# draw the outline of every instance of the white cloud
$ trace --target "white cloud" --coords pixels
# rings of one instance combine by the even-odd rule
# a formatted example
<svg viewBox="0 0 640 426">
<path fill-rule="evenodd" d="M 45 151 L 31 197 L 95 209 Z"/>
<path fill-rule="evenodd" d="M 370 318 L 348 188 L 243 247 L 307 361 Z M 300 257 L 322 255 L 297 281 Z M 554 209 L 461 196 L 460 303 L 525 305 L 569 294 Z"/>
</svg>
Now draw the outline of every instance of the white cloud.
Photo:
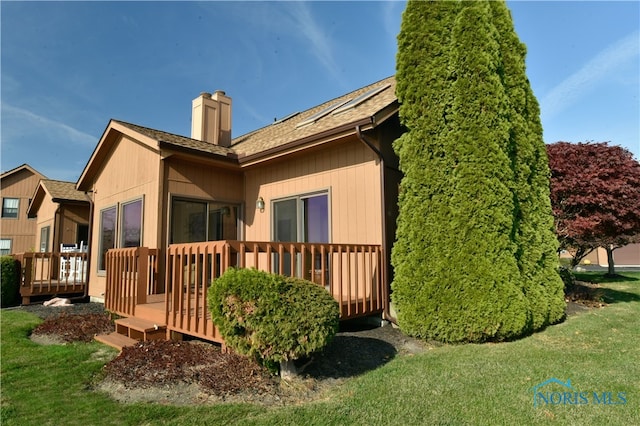
<svg viewBox="0 0 640 426">
<path fill-rule="evenodd" d="M 311 43 L 311 50 L 323 67 L 335 78 L 341 80 L 339 68 L 334 58 L 334 50 L 331 39 L 315 20 L 307 3 L 305 2 L 295 2 L 293 3 L 288 3 L 286 10 L 290 13 L 295 31 L 303 35 Z"/>
<path fill-rule="evenodd" d="M 78 130 L 64 123 L 39 115 L 27 110 L 6 103 L 2 103 L 2 123 L 3 143 L 10 142 L 19 135 L 23 135 L 28 134 L 36 136 L 41 141 L 50 141 L 61 144 L 70 142 L 76 144 L 86 146 L 94 146 L 97 142 L 97 137 Z"/>
<path fill-rule="evenodd" d="M 400 26 L 402 13 L 407 3 L 403 1 L 392 0 L 390 1 L 386 1 L 381 3 L 383 27 L 391 43 L 395 46 L 397 43 L 397 36 L 400 30 Z"/>
<path fill-rule="evenodd" d="M 332 77 L 341 82 L 340 68 L 335 58 L 335 49 L 334 42 L 312 12 L 310 3 L 301 1 L 294 2 L 261 2 L 251 3 L 239 2 L 219 3 L 213 2 L 207 12 L 213 14 L 219 13 L 218 7 L 226 7 L 225 13 L 232 16 L 253 32 L 257 30 L 261 37 L 267 34 L 283 35 L 307 46 L 307 51 L 316 58 Z M 262 40 L 252 40 L 262 47 Z"/>
<path fill-rule="evenodd" d="M 552 118 L 569 106 L 576 102 L 598 83 L 627 61 L 639 55 L 639 33 L 636 31 L 610 45 L 595 56 L 580 69 L 552 89 L 541 101 L 541 108 L 544 118 L 548 119 Z"/>
</svg>

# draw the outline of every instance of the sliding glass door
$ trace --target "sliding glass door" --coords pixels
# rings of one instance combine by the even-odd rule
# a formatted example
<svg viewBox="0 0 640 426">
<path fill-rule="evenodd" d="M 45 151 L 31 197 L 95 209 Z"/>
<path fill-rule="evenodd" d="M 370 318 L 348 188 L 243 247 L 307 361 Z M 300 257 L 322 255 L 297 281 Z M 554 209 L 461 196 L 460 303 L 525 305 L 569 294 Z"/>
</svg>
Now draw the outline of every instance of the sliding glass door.
<svg viewBox="0 0 640 426">
<path fill-rule="evenodd" d="M 296 242 L 329 243 L 329 210 L 327 193 L 312 194 L 293 197 L 273 202 L 273 240 L 280 242 Z M 296 259 L 295 264 L 296 270 L 294 275 L 301 276 L 302 268 L 313 273 L 321 268 L 322 260 L 319 254 L 313 260 L 309 258 L 306 265 L 300 265 L 300 259 Z M 279 272 L 279 259 L 277 253 L 274 258 L 274 270 L 285 275 L 291 275 L 291 259 L 290 254 L 286 253 L 283 260 L 283 270 Z"/>
<path fill-rule="evenodd" d="M 226 240 L 237 240 L 240 206 L 234 204 L 185 199 L 176 197 L 172 198 L 170 244 Z"/>
</svg>

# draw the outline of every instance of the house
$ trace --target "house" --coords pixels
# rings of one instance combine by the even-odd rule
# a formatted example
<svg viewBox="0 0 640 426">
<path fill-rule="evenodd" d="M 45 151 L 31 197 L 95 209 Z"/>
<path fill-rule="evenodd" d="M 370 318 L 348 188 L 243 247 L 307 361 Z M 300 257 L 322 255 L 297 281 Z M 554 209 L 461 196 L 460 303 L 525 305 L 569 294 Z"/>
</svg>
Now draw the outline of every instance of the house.
<svg viewBox="0 0 640 426">
<path fill-rule="evenodd" d="M 631 244 L 615 249 L 613 253 L 615 266 L 618 267 L 640 267 L 640 243 L 634 243 L 636 244 Z M 608 267 L 608 261 L 606 248 L 599 247 L 593 251 L 584 258 L 592 264 L 603 267 Z"/>
<path fill-rule="evenodd" d="M 84 296 L 87 289 L 87 244 L 89 239 L 90 201 L 86 194 L 76 190 L 74 183 L 45 179 L 41 179 L 32 193 L 26 213 L 34 228 L 35 248 L 13 256 L 19 261 L 23 272 L 23 280 L 19 286 L 23 304 L 29 304 L 33 297 L 70 296 Z"/>
<path fill-rule="evenodd" d="M 31 201 L 27 209 L 27 218 L 36 219 L 36 246 L 40 252 L 60 252 L 63 247 L 86 247 L 88 243 L 90 216 L 90 198 L 83 192 L 76 190 L 75 183 L 45 179 L 41 179 L 32 195 Z"/>
<path fill-rule="evenodd" d="M 2 255 L 32 251 L 36 249 L 35 235 L 36 231 L 36 221 L 27 217 L 27 211 L 33 193 L 40 180 L 46 177 L 26 163 L 2 174 L 0 178 L 0 186 L 2 193 L 2 210 L 0 220 L 1 235 L 0 240 L 0 254 Z"/>
<path fill-rule="evenodd" d="M 141 317 L 144 305 L 152 303 L 162 304 L 163 315 L 147 315 L 147 319 L 168 324 L 169 330 L 217 340 L 202 318 L 207 317 L 205 296 L 210 280 L 230 266 L 253 267 L 306 278 L 325 286 L 343 305 L 343 318 L 382 312 L 387 305 L 390 270 L 389 253 L 395 234 L 398 189 L 401 175 L 391 143 L 401 134 L 393 76 L 299 113 L 295 113 L 248 134 L 232 139 L 232 99 L 222 91 L 203 93 L 192 101 L 192 130 L 190 138 L 111 119 L 77 182 L 77 190 L 90 194 L 93 210 L 90 249 L 89 296 L 128 318 Z"/>
</svg>

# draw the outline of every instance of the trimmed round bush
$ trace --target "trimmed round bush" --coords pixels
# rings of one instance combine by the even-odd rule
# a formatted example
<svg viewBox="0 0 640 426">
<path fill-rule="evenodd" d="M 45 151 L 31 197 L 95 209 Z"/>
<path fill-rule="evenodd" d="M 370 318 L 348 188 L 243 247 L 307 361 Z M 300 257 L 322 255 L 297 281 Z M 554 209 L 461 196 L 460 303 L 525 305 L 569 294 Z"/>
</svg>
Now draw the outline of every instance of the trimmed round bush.
<svg viewBox="0 0 640 426">
<path fill-rule="evenodd" d="M 212 318 L 228 346 L 239 353 L 252 356 L 262 362 L 285 362 L 304 357 L 320 350 L 330 342 L 338 330 L 339 322 L 339 305 L 325 289 L 309 281 L 273 274 L 253 269 L 230 269 L 214 281 L 208 293 L 208 304 Z"/>
<path fill-rule="evenodd" d="M 1 274 L 0 279 L 1 305 L 3 308 L 19 304 L 20 299 L 19 288 L 20 283 L 19 262 L 10 256 L 0 256 L 0 262 Z"/>
</svg>

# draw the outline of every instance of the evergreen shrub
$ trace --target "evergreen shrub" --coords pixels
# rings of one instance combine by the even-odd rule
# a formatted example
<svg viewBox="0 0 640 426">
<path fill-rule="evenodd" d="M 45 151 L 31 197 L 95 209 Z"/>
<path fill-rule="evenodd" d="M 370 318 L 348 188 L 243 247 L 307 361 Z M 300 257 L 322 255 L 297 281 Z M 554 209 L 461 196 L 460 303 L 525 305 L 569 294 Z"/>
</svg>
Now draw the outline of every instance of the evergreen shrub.
<svg viewBox="0 0 640 426">
<path fill-rule="evenodd" d="M 409 335 L 450 342 L 472 342 L 510 340 L 562 320 L 565 306 L 561 280 L 557 272 L 557 247 L 549 194 L 549 172 L 539 115 L 539 107 L 526 76 L 525 63 L 526 47 L 518 40 L 508 8 L 503 1 L 437 2 L 409 1 L 402 18 L 396 65 L 396 94 L 400 103 L 400 121 L 407 130 L 393 145 L 403 176 L 400 186 L 396 240 L 390 257 L 394 270 L 391 295 L 400 328 Z"/>
<path fill-rule="evenodd" d="M 228 346 L 239 353 L 254 357 L 259 361 L 269 363 L 290 361 L 304 357 L 320 350 L 330 342 L 338 330 L 339 322 L 339 305 L 324 288 L 308 281 L 269 273 L 253 269 L 230 269 L 213 282 L 208 294 L 208 303 L 212 318 Z"/>
<path fill-rule="evenodd" d="M 1 272 L 0 281 L 0 297 L 2 308 L 12 306 L 18 305 L 20 300 L 19 287 L 20 283 L 19 262 L 10 256 L 0 256 L 0 263 Z"/>
<path fill-rule="evenodd" d="M 558 272 L 564 284 L 564 293 L 566 294 L 570 292 L 574 289 L 576 285 L 576 281 L 575 277 L 571 271 L 571 270 L 563 266 L 558 268 Z"/>
</svg>

